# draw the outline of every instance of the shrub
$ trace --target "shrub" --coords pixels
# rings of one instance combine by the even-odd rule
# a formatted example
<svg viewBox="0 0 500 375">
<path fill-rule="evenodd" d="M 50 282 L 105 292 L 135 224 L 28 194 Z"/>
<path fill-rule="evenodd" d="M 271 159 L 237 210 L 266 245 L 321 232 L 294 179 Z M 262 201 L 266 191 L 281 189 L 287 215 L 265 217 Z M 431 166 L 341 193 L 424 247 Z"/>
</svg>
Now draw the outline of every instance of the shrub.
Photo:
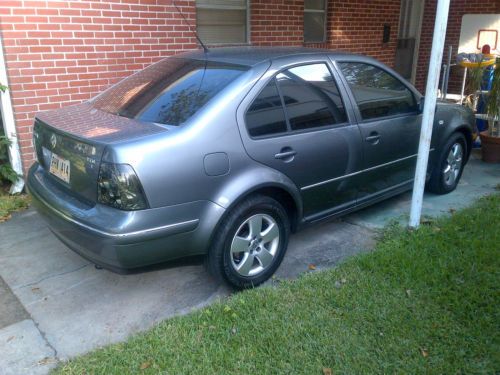
<svg viewBox="0 0 500 375">
<path fill-rule="evenodd" d="M 9 161 L 8 152 L 9 146 L 11 145 L 11 141 L 3 133 L 3 126 L 0 126 L 0 185 L 2 185 L 6 182 L 14 183 L 18 180 L 19 176 L 12 168 Z M 0 92 L 4 92 L 8 88 L 0 83 Z"/>
<path fill-rule="evenodd" d="M 9 162 L 8 153 L 8 149 L 11 143 L 11 141 L 5 136 L 0 136 L 0 184 L 2 184 L 6 181 L 11 182 L 9 183 L 14 183 L 18 180 L 19 176 L 17 174 L 12 168 Z"/>
</svg>

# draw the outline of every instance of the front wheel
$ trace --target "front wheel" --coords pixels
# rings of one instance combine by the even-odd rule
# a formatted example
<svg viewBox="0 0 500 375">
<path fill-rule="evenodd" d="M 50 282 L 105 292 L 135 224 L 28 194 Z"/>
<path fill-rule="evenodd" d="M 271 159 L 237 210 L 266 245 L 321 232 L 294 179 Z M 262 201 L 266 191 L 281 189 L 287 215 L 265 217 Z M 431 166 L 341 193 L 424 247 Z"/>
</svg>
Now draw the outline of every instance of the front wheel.
<svg viewBox="0 0 500 375">
<path fill-rule="evenodd" d="M 427 185 L 427 189 L 431 192 L 438 194 L 447 194 L 455 189 L 461 177 L 465 163 L 467 153 L 465 137 L 460 133 L 454 133 L 443 148 L 436 165 L 433 170 L 431 177 Z"/>
<path fill-rule="evenodd" d="M 234 208 L 222 222 L 216 234 L 208 255 L 208 269 L 215 276 L 223 279 L 236 288 L 241 289 L 255 287 L 270 278 L 279 266 L 287 249 L 290 230 L 290 224 L 286 211 L 278 201 L 266 196 L 254 196 L 247 199 Z"/>
</svg>

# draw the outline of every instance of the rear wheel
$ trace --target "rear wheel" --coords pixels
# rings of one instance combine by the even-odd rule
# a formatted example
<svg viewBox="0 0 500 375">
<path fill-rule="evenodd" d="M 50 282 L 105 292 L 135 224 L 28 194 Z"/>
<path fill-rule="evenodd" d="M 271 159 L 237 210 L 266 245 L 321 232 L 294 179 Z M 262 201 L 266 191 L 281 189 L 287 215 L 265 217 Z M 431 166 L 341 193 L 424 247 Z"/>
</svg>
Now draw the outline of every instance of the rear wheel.
<svg viewBox="0 0 500 375">
<path fill-rule="evenodd" d="M 465 137 L 460 133 L 454 133 L 443 148 L 436 165 L 432 172 L 431 177 L 427 185 L 427 189 L 432 192 L 438 194 L 445 194 L 454 191 L 461 177 L 465 163 L 465 159 L 467 154 Z"/>
<path fill-rule="evenodd" d="M 279 266 L 283 258 L 287 248 L 290 231 L 290 224 L 286 211 L 278 201 L 266 196 L 256 195 L 247 199 L 234 208 L 223 221 L 219 227 L 209 252 L 207 261 L 209 270 L 213 275 L 224 280 L 233 286 L 239 289 L 254 287 L 269 279 Z"/>
</svg>

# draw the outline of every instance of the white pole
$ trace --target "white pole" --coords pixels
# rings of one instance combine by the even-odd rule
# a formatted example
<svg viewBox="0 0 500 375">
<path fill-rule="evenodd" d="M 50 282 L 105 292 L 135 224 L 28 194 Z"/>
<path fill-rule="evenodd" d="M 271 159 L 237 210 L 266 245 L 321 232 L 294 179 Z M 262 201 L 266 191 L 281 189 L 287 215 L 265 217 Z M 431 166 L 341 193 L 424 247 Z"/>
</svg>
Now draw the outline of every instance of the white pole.
<svg viewBox="0 0 500 375">
<path fill-rule="evenodd" d="M 467 67 L 464 67 L 464 71 L 462 83 L 461 90 L 461 96 L 460 103 L 462 106 L 464 99 L 465 90 L 467 75 Z"/>
<path fill-rule="evenodd" d="M 428 73 L 420 137 L 417 161 L 414 183 L 409 224 L 410 227 L 415 228 L 419 226 L 421 214 L 429 153 L 437 98 L 437 93 L 439 82 L 439 76 L 442 60 L 447 25 L 450 0 L 438 0 L 434 30 L 432 46 Z"/>
<path fill-rule="evenodd" d="M 444 78 L 444 85 L 443 96 L 443 100 L 446 100 L 448 87 L 449 83 L 449 79 L 451 68 L 451 63 L 453 47 L 451 46 L 449 46 L 446 74 Z"/>
<path fill-rule="evenodd" d="M 17 137 L 17 133 L 11 100 L 10 91 L 7 89 L 4 93 L 0 93 L 0 110 L 2 117 L 4 127 L 5 135 L 13 142 L 9 148 L 9 158 L 13 169 L 18 175 L 22 176 L 23 172 L 20 150 Z M 0 82 L 8 87 L 8 79 L 4 56 L 2 39 L 0 35 Z M 21 192 L 24 186 L 24 181 L 21 176 L 16 183 L 11 186 L 10 193 L 13 194 Z"/>
</svg>

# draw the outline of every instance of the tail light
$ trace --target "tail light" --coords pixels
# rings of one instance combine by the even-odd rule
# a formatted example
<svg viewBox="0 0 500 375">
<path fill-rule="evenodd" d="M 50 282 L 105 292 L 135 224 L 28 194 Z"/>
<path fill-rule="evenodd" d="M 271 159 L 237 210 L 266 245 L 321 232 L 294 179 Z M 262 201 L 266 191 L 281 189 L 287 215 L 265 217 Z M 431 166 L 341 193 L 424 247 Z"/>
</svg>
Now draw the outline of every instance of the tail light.
<svg viewBox="0 0 500 375">
<path fill-rule="evenodd" d="M 102 163 L 100 167 L 98 182 L 98 202 L 122 210 L 139 210 L 148 208 L 148 204 L 146 200 L 145 195 L 139 180 L 133 169 L 130 165 L 124 164 Z"/>
</svg>

